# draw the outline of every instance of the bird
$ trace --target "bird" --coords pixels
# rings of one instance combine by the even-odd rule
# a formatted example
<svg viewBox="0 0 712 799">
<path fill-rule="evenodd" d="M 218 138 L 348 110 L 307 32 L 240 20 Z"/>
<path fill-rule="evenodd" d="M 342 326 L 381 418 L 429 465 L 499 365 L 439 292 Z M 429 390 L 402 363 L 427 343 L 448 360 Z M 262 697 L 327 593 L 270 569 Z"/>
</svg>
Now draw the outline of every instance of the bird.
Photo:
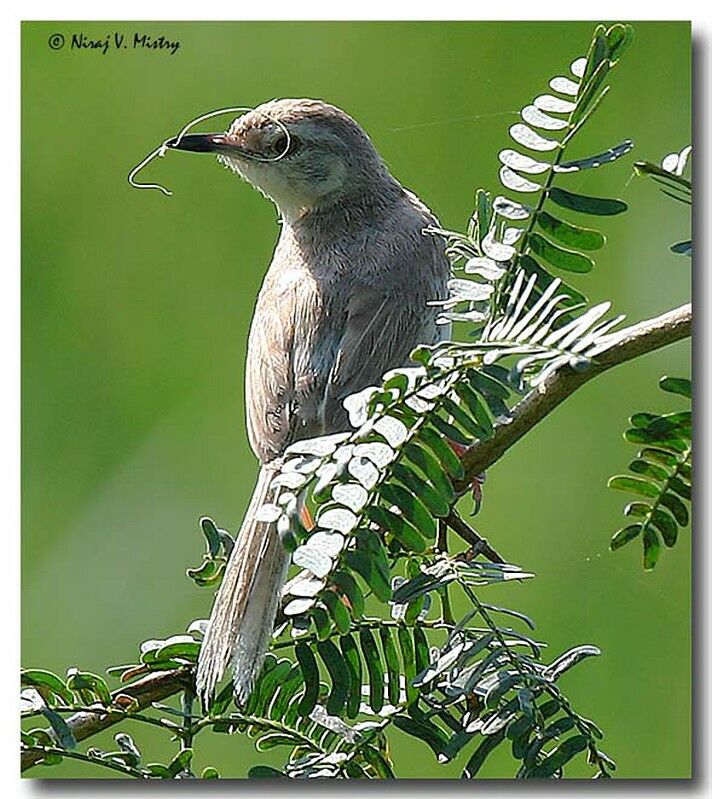
<svg viewBox="0 0 712 799">
<path fill-rule="evenodd" d="M 320 99 L 275 99 L 238 116 L 225 133 L 190 133 L 165 142 L 167 147 L 183 151 L 216 154 L 217 160 L 275 204 L 282 229 L 256 301 L 248 338 L 245 372 L 246 424 L 250 446 L 261 464 L 255 488 L 215 597 L 198 658 L 195 690 L 206 705 L 230 667 L 235 698 L 240 705 L 247 700 L 258 676 L 273 630 L 281 592 L 287 577 L 289 556 L 273 523 L 255 520 L 256 511 L 264 504 L 286 448 L 298 440 L 351 430 L 343 399 L 379 382 L 386 371 L 411 364 L 409 357 L 416 345 L 437 343 L 449 336 L 448 326 L 439 324 L 437 303 L 447 297 L 451 268 L 442 237 L 427 234 L 426 229 L 440 226 L 436 217 L 416 195 L 402 186 L 392 174 L 364 129 L 343 110 Z"/>
</svg>

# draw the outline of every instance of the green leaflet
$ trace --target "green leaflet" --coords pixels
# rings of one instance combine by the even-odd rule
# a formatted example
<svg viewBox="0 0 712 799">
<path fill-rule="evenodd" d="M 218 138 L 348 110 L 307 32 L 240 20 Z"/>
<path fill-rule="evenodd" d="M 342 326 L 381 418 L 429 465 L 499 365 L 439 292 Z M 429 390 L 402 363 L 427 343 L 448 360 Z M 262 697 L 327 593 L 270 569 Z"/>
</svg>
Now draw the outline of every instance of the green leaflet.
<svg viewBox="0 0 712 799">
<path fill-rule="evenodd" d="M 666 448 L 674 450 L 678 452 L 684 452 L 688 447 L 688 443 L 683 435 L 674 429 L 665 432 L 648 428 L 631 428 L 624 433 L 625 439 L 631 443 L 646 444 L 663 444 Z"/>
<path fill-rule="evenodd" d="M 552 776 L 575 756 L 586 749 L 588 745 L 587 737 L 580 735 L 575 735 L 568 738 L 558 745 L 556 749 L 545 757 L 543 761 L 531 769 L 525 776 L 528 778 L 547 778 Z"/>
<path fill-rule="evenodd" d="M 395 774 L 387 758 L 372 745 L 367 745 L 362 748 L 362 755 L 364 760 L 372 767 L 379 779 L 396 779 Z"/>
<path fill-rule="evenodd" d="M 456 479 L 460 479 L 464 476 L 464 472 L 461 462 L 451 447 L 438 431 L 427 425 L 421 427 L 419 437 L 420 443 L 427 446 L 444 468 L 448 475 Z M 428 470 L 424 472 L 429 479 L 433 480 L 433 477 Z M 442 486 L 439 482 L 438 487 Z"/>
<path fill-rule="evenodd" d="M 280 686 L 291 670 L 293 664 L 287 659 L 280 659 L 268 670 L 263 672 L 250 696 L 247 706 L 248 712 L 259 714 L 265 713 L 267 708 L 274 698 Z M 266 658 L 265 662 L 266 666 L 268 662 Z"/>
<path fill-rule="evenodd" d="M 609 57 L 612 62 L 618 61 L 626 50 L 630 45 L 634 37 L 634 30 L 631 25 L 623 24 L 615 24 L 608 29 L 607 34 L 609 53 Z"/>
<path fill-rule="evenodd" d="M 659 508 L 655 508 L 651 514 L 651 523 L 658 529 L 662 536 L 664 544 L 668 547 L 672 547 L 676 543 L 678 534 L 678 527 L 676 522 L 668 512 Z"/>
<path fill-rule="evenodd" d="M 655 530 L 650 526 L 646 526 L 643 531 L 643 566 L 646 571 L 653 569 L 658 559 L 660 552 L 660 540 Z"/>
<path fill-rule="evenodd" d="M 379 494 L 385 502 L 396 506 L 400 509 L 404 517 L 412 523 L 420 533 L 429 538 L 436 538 L 437 526 L 435 520 L 424 504 L 415 494 L 403 487 L 392 483 L 383 483 L 379 489 Z"/>
<path fill-rule="evenodd" d="M 639 535 L 644 526 L 638 522 L 627 526 L 617 531 L 613 536 L 610 543 L 610 550 L 615 551 Z"/>
<path fill-rule="evenodd" d="M 400 665 L 393 637 L 388 627 L 383 626 L 379 628 L 379 635 L 387 669 L 388 677 L 388 697 L 389 701 L 393 706 L 398 704 L 400 693 Z"/>
<path fill-rule="evenodd" d="M 669 478 L 668 483 L 668 488 L 684 499 L 691 501 L 692 497 L 691 489 L 691 485 L 674 476 Z"/>
<path fill-rule="evenodd" d="M 487 691 L 484 700 L 487 707 L 495 707 L 499 701 L 509 690 L 518 685 L 521 681 L 521 675 L 518 673 L 509 674 L 499 673 L 497 682 Z"/>
<path fill-rule="evenodd" d="M 345 765 L 345 774 L 351 779 L 369 779 L 369 775 L 364 767 L 357 760 L 348 760 Z"/>
<path fill-rule="evenodd" d="M 471 386 L 463 381 L 459 381 L 455 386 L 455 390 L 463 403 L 470 411 L 477 423 L 481 431 L 480 438 L 489 438 L 493 432 L 493 425 L 489 415 L 485 406 Z"/>
<path fill-rule="evenodd" d="M 221 579 L 225 566 L 225 562 L 220 560 L 205 559 L 199 568 L 187 568 L 186 573 L 198 586 L 202 587 L 212 585 L 216 583 Z"/>
<path fill-rule="evenodd" d="M 369 702 L 370 706 L 375 713 L 379 713 L 383 707 L 384 697 L 384 682 L 383 678 L 384 674 L 380 656 L 375 639 L 370 631 L 366 628 L 362 628 L 359 634 L 359 638 L 369 677 Z"/>
<path fill-rule="evenodd" d="M 346 664 L 349 671 L 349 693 L 346 705 L 346 714 L 347 718 L 352 719 L 358 715 L 361 701 L 361 688 L 363 676 L 361 660 L 356 642 L 351 634 L 340 637 L 340 647 Z"/>
<path fill-rule="evenodd" d="M 355 620 L 359 618 L 363 615 L 365 607 L 365 602 L 363 593 L 355 579 L 347 572 L 339 570 L 332 573 L 330 577 L 331 581 L 347 599 L 351 607 L 351 614 Z"/>
<path fill-rule="evenodd" d="M 653 462 L 659 463 L 672 468 L 677 467 L 678 460 L 675 455 L 665 450 L 657 448 L 644 448 L 640 453 L 640 457 Z"/>
<path fill-rule="evenodd" d="M 404 448 L 404 455 L 407 459 L 420 468 L 428 481 L 432 483 L 437 492 L 443 499 L 448 509 L 455 497 L 453 487 L 442 460 L 432 454 L 431 448 L 427 449 L 419 444 L 412 441 Z M 460 463 L 452 449 L 438 438 L 437 441 L 446 447 L 452 457 L 458 464 L 462 468 Z"/>
<path fill-rule="evenodd" d="M 327 700 L 326 707 L 327 713 L 331 715 L 338 715 L 346 702 L 350 692 L 350 673 L 348 664 L 337 647 L 331 640 L 317 642 L 317 650 L 328 671 L 332 684 L 332 688 Z"/>
<path fill-rule="evenodd" d="M 604 245 L 606 240 L 604 236 L 596 230 L 580 227 L 556 218 L 544 211 L 537 213 L 536 221 L 540 228 L 561 243 L 582 250 L 590 251 L 599 249 Z"/>
<path fill-rule="evenodd" d="M 201 779 L 219 779 L 220 777 L 218 770 L 213 767 L 209 766 L 204 768 L 201 774 Z"/>
<path fill-rule="evenodd" d="M 681 526 L 685 527 L 689 522 L 689 514 L 686 507 L 679 498 L 670 492 L 665 492 L 660 499 L 660 503 L 666 506 L 671 512 L 677 523 Z"/>
<path fill-rule="evenodd" d="M 635 473 L 651 477 L 657 480 L 667 480 L 670 474 L 662 467 L 651 463 L 643 459 L 636 459 L 629 464 L 629 470 Z"/>
<path fill-rule="evenodd" d="M 655 414 L 643 412 L 634 413 L 630 418 L 630 423 L 635 427 L 644 428 L 659 417 Z"/>
<path fill-rule="evenodd" d="M 443 518 L 448 515 L 450 509 L 447 497 L 439 493 L 433 485 L 422 478 L 403 463 L 394 463 L 391 467 L 391 472 L 393 476 L 420 498 L 423 503 L 434 516 Z"/>
<path fill-rule="evenodd" d="M 548 192 L 548 196 L 551 201 L 560 206 L 577 212 L 603 216 L 617 215 L 627 210 L 627 204 L 620 200 L 586 196 L 561 189 L 553 186 Z"/>
<path fill-rule="evenodd" d="M 586 87 L 591 81 L 593 76 L 607 57 L 609 52 L 605 26 L 599 24 L 595 29 L 586 58 L 586 68 L 581 80 L 581 86 Z"/>
<path fill-rule="evenodd" d="M 459 404 L 449 397 L 443 397 L 441 401 L 442 406 L 445 412 L 451 417 L 454 422 L 468 434 L 467 443 L 471 443 L 468 437 L 473 437 L 476 439 L 482 439 L 486 437 L 485 431 L 476 420 L 471 417 L 463 406 Z"/>
<path fill-rule="evenodd" d="M 484 396 L 490 395 L 498 398 L 504 401 L 508 400 L 510 396 L 510 389 L 483 369 L 470 369 L 468 372 L 468 377 L 473 388 Z"/>
<path fill-rule="evenodd" d="M 650 504 L 642 502 L 630 502 L 624 510 L 624 515 L 639 518 L 645 518 L 650 512 L 652 506 Z"/>
<path fill-rule="evenodd" d="M 462 779 L 472 779 L 476 777 L 487 757 L 501 742 L 504 739 L 505 733 L 504 729 L 492 735 L 486 736 L 478 746 L 468 761 L 463 772 Z"/>
<path fill-rule="evenodd" d="M 430 665 L 430 655 L 428 646 L 424 631 L 421 627 L 417 626 L 413 628 L 413 639 L 415 651 L 415 662 L 416 674 L 423 671 Z"/>
<path fill-rule="evenodd" d="M 304 694 L 298 705 L 298 711 L 300 716 L 309 716 L 316 705 L 318 699 L 320 687 L 319 682 L 319 672 L 316 660 L 309 646 L 303 642 L 298 642 L 295 647 L 295 654 L 301 670 L 305 688 Z"/>
<path fill-rule="evenodd" d="M 463 446 L 468 446 L 472 443 L 471 438 L 463 433 L 451 423 L 437 414 L 434 414 L 429 417 L 429 422 L 444 438 Z"/>
<path fill-rule="evenodd" d="M 56 675 L 49 671 L 37 669 L 29 669 L 21 671 L 21 687 L 34 687 L 42 696 L 47 701 L 53 694 L 58 696 L 67 704 L 71 704 L 74 699 L 72 693 L 64 682 Z"/>
<path fill-rule="evenodd" d="M 583 85 L 584 87 L 580 92 L 577 100 L 576 107 L 572 113 L 570 119 L 572 126 L 582 122 L 587 112 L 593 113 L 598 102 L 607 89 L 603 89 L 604 83 L 611 67 L 611 62 L 605 59 L 599 62 L 595 71 Z"/>
<path fill-rule="evenodd" d="M 374 531 L 361 528 L 356 533 L 357 544 L 355 550 L 347 550 L 343 556 L 344 561 L 348 568 L 358 573 L 372 590 L 378 599 L 383 602 L 390 600 L 392 593 L 390 581 L 390 569 L 387 555 L 380 538 Z"/>
<path fill-rule="evenodd" d="M 420 739 L 429 746 L 436 756 L 442 754 L 446 748 L 448 743 L 448 736 L 437 726 L 426 718 L 422 711 L 418 711 L 414 704 L 408 709 L 411 714 L 418 717 L 413 719 L 411 716 L 399 715 L 394 718 L 393 723 L 397 728 L 411 736 Z"/>
<path fill-rule="evenodd" d="M 285 778 L 285 775 L 280 771 L 270 766 L 257 765 L 250 768 L 247 775 L 249 779 L 266 779 Z"/>
<path fill-rule="evenodd" d="M 339 633 L 344 634 L 348 632 L 350 628 L 351 620 L 349 612 L 338 594 L 333 591 L 322 591 L 320 595 L 330 614 Z"/>
<path fill-rule="evenodd" d="M 663 436 L 671 432 L 677 433 L 679 437 L 689 439 L 691 436 L 691 411 L 680 412 L 661 415 L 656 417 L 647 425 L 647 429 L 653 433 L 658 434 Z"/>
<path fill-rule="evenodd" d="M 479 238 L 480 242 L 484 239 L 489 230 L 492 216 L 492 209 L 489 192 L 479 189 L 476 191 L 476 201 L 477 217 Z"/>
<path fill-rule="evenodd" d="M 233 687 L 231 683 L 228 683 L 224 688 L 219 691 L 209 706 L 208 711 L 208 715 L 214 717 L 222 715 L 227 709 L 233 701 Z"/>
<path fill-rule="evenodd" d="M 655 498 L 659 495 L 660 491 L 658 486 L 640 478 L 630 477 L 626 475 L 620 475 L 609 478 L 608 487 L 621 490 L 630 491 L 648 497 Z"/>
<path fill-rule="evenodd" d="M 379 506 L 371 506 L 365 509 L 367 518 L 376 523 L 385 532 L 390 532 L 406 550 L 414 552 L 424 552 L 428 547 L 427 541 L 414 526 L 409 523 L 403 516 L 397 515 L 391 511 Z"/>
<path fill-rule="evenodd" d="M 220 546 L 221 542 L 218 530 L 213 520 L 209 517 L 205 516 L 200 519 L 199 522 L 202 531 L 207 541 L 208 551 L 210 556 L 215 557 L 219 554 Z"/>
<path fill-rule="evenodd" d="M 168 765 L 168 770 L 171 776 L 174 777 L 181 772 L 190 768 L 193 755 L 193 750 L 190 748 L 186 748 L 181 750 Z"/>
<path fill-rule="evenodd" d="M 273 732 L 275 733 L 268 733 L 262 736 L 257 740 L 255 745 L 257 750 L 261 752 L 266 751 L 278 746 L 294 746 L 299 743 L 299 739 L 284 733 Z"/>
<path fill-rule="evenodd" d="M 98 699 L 102 704 L 107 705 L 111 703 L 111 695 L 105 681 L 101 676 L 87 672 L 83 672 L 73 669 L 68 672 L 67 687 L 72 691 L 78 693 L 84 703 L 90 704 Z M 169 657 L 160 656 L 161 661 Z"/>
<path fill-rule="evenodd" d="M 689 379 L 672 377 L 665 376 L 661 379 L 659 384 L 661 389 L 668 392 L 677 394 L 686 398 L 691 399 L 692 395 L 691 381 Z"/>
<path fill-rule="evenodd" d="M 552 243 L 537 233 L 531 233 L 527 241 L 532 251 L 547 261 L 550 265 L 563 270 L 578 273 L 587 273 L 594 267 L 591 259 L 580 253 L 564 249 Z"/>
<path fill-rule="evenodd" d="M 326 640 L 331 634 L 333 627 L 333 622 L 331 616 L 323 607 L 315 606 L 310 611 L 310 616 L 314 623 L 318 640 Z"/>
<path fill-rule="evenodd" d="M 436 576 L 422 572 L 420 572 L 412 578 L 401 584 L 394 593 L 393 598 L 395 602 L 402 603 L 410 603 L 426 594 L 443 587 L 450 583 L 453 579 L 452 575 Z"/>
<path fill-rule="evenodd" d="M 177 641 L 179 642 L 169 643 L 165 646 L 160 648 L 156 653 L 155 659 L 161 661 L 177 657 L 181 657 L 194 662 L 197 660 L 198 655 L 200 648 L 200 643 L 197 641 Z"/>
<path fill-rule="evenodd" d="M 280 686 L 276 697 L 270 707 L 269 717 L 276 720 L 283 720 L 287 707 L 302 685 L 302 672 L 299 664 L 294 664 L 291 669 L 287 674 Z"/>
<path fill-rule="evenodd" d="M 403 663 L 403 670 L 405 681 L 406 701 L 409 704 L 416 700 L 419 692 L 413 687 L 412 682 L 416 675 L 415 649 L 410 630 L 404 626 L 398 626 L 398 638 L 399 646 Z"/>
</svg>

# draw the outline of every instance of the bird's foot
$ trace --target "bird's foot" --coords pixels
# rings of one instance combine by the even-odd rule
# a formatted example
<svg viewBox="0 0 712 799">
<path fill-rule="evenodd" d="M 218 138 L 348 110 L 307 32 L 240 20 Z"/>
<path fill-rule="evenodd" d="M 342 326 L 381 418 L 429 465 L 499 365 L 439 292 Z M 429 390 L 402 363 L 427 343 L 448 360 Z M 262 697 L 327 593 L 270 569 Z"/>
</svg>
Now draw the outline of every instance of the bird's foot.
<svg viewBox="0 0 712 799">
<path fill-rule="evenodd" d="M 483 498 L 483 494 L 482 487 L 486 479 L 486 473 L 482 472 L 473 478 L 468 487 L 471 492 L 474 503 L 472 515 L 476 515 L 480 510 Z M 448 443 L 458 457 L 461 460 L 469 448 L 450 439 L 447 439 Z"/>
</svg>

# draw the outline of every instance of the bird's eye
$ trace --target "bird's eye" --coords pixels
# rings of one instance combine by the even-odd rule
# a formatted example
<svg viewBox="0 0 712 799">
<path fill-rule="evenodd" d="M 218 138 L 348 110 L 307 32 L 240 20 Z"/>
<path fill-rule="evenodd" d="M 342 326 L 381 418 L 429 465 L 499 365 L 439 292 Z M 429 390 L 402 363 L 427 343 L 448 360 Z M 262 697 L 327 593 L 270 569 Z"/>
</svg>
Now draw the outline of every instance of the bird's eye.
<svg viewBox="0 0 712 799">
<path fill-rule="evenodd" d="M 284 131 L 273 141 L 271 149 L 275 157 L 285 157 L 294 153 L 298 150 L 301 145 L 300 141 L 295 135 L 290 133 L 288 137 Z"/>
</svg>

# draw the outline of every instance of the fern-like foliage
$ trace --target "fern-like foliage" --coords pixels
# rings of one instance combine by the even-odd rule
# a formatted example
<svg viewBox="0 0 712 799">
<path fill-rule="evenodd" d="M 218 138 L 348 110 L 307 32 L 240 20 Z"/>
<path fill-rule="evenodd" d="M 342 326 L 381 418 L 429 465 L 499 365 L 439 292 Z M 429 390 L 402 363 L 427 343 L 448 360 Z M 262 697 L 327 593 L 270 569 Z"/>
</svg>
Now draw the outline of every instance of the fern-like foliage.
<svg viewBox="0 0 712 799">
<path fill-rule="evenodd" d="M 638 412 L 630 418 L 631 427 L 623 436 L 630 442 L 644 445 L 628 468 L 634 475 L 616 475 L 609 480 L 609 487 L 636 493 L 646 500 L 630 502 L 624 510 L 625 515 L 636 520 L 615 532 L 610 545 L 612 550 L 618 549 L 633 539 L 641 537 L 643 545 L 643 565 L 646 570 L 652 570 L 657 562 L 661 549 L 661 538 L 666 547 L 675 546 L 680 528 L 689 525 L 689 504 L 691 500 L 691 469 L 692 447 L 691 412 L 684 411 L 660 415 Z M 637 162 L 633 168 L 638 175 L 648 176 L 659 185 L 663 194 L 686 205 L 692 205 L 692 183 L 684 175 L 692 148 L 686 145 L 680 152 L 672 152 L 663 158 L 660 166 L 649 162 Z M 691 399 L 691 381 L 685 378 L 662 377 L 659 384 L 663 390 Z M 672 252 L 692 256 L 692 240 L 685 240 L 671 246 Z"/>
<path fill-rule="evenodd" d="M 679 528 L 689 525 L 689 507 L 692 489 L 692 445 L 691 410 L 665 414 L 637 413 L 630 418 L 631 427 L 624 434 L 625 440 L 643 446 L 629 466 L 630 475 L 616 475 L 609 480 L 609 487 L 638 494 L 643 499 L 630 502 L 623 512 L 634 521 L 617 531 L 611 540 L 610 549 L 614 550 L 639 537 L 643 540 L 643 566 L 648 571 L 656 565 L 661 549 L 661 540 L 669 548 L 677 543 Z M 684 378 L 662 377 L 659 388 L 691 399 L 691 382 Z"/>
<path fill-rule="evenodd" d="M 459 298 L 469 303 L 469 307 L 458 314 L 457 321 L 485 323 L 489 314 L 498 314 L 506 302 L 513 281 L 521 270 L 540 279 L 530 300 L 536 300 L 557 273 L 581 274 L 589 272 L 595 265 L 589 254 L 605 245 L 605 236 L 597 230 L 579 225 L 577 215 L 609 216 L 624 212 L 627 207 L 622 200 L 582 195 L 559 185 L 569 175 L 610 163 L 632 150 L 633 143 L 627 140 L 595 155 L 572 159 L 566 156 L 576 136 L 591 118 L 608 92 L 611 74 L 632 39 L 632 27 L 620 25 L 596 27 L 587 56 L 576 59 L 570 66 L 570 76 L 555 76 L 549 82 L 551 93 L 540 95 L 521 110 L 522 121 L 510 126 L 509 133 L 516 146 L 530 152 L 533 156 L 512 148 L 500 150 L 500 180 L 505 190 L 515 193 L 516 199 L 479 190 L 476 196 L 476 207 L 466 234 L 435 230 L 430 232 L 447 237 L 449 255 L 480 288 L 458 286 Z M 585 296 L 571 286 L 565 286 L 569 304 L 584 302 Z"/>
</svg>

